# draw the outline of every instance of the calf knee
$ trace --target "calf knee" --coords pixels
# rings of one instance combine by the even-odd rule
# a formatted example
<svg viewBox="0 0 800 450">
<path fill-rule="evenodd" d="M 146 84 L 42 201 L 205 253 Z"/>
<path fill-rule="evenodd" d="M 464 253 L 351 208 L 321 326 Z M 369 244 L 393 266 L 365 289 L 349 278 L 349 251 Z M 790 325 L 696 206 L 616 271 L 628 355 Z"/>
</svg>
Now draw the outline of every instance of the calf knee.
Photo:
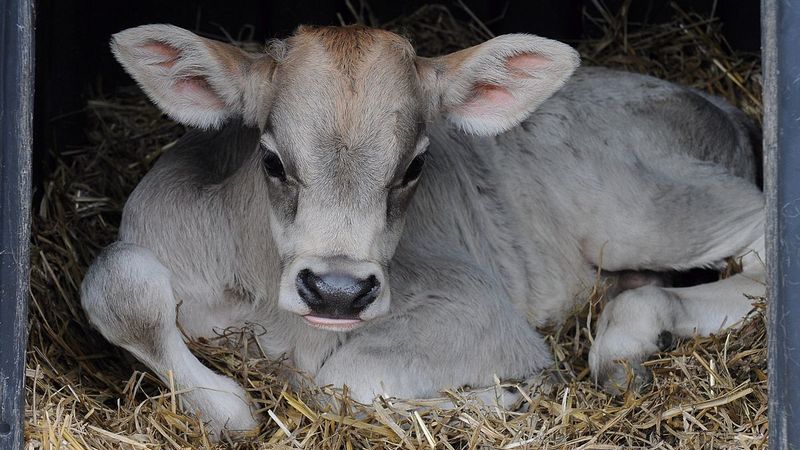
<svg viewBox="0 0 800 450">
<path fill-rule="evenodd" d="M 624 334 L 635 335 L 638 331 L 650 333 L 654 330 L 672 329 L 675 318 L 674 310 L 679 299 L 664 289 L 653 285 L 648 285 L 623 292 L 607 305 L 600 318 L 598 332 L 608 328 L 619 328 Z"/>
<path fill-rule="evenodd" d="M 175 323 L 175 304 L 170 283 L 170 273 L 155 257 L 149 250 L 132 244 L 115 243 L 100 254 L 88 271 L 81 285 L 81 302 L 89 321 L 111 342 L 129 349 L 133 347 L 146 354 L 153 355 L 158 353 L 164 332 Z"/>
</svg>

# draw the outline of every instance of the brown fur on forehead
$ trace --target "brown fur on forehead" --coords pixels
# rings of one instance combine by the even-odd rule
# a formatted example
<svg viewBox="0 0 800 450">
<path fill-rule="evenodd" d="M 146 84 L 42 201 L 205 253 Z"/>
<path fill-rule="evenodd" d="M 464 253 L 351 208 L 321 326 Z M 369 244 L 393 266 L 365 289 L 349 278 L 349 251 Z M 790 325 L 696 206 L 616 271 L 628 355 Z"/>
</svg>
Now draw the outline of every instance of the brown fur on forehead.
<svg viewBox="0 0 800 450">
<path fill-rule="evenodd" d="M 419 90 L 413 50 L 407 40 L 391 32 L 361 27 L 302 27 L 287 42 L 286 56 L 280 64 L 280 86 L 277 90 L 277 104 L 291 110 L 292 123 L 296 128 L 305 123 L 306 139 L 317 138 L 316 147 L 328 147 L 324 143 L 335 143 L 337 148 L 368 147 L 384 147 L 388 144 L 407 146 L 416 134 L 419 117 Z M 275 111 L 277 117 L 284 115 L 282 111 Z"/>
<path fill-rule="evenodd" d="M 385 63 L 398 62 L 404 63 L 413 59 L 414 51 L 408 40 L 396 34 L 387 31 L 359 26 L 333 27 L 322 27 L 300 26 L 292 39 L 316 43 L 322 46 L 333 64 L 341 74 L 346 76 L 352 81 L 358 76 L 359 68 L 367 61 L 373 57 L 378 56 L 386 59 Z"/>
</svg>

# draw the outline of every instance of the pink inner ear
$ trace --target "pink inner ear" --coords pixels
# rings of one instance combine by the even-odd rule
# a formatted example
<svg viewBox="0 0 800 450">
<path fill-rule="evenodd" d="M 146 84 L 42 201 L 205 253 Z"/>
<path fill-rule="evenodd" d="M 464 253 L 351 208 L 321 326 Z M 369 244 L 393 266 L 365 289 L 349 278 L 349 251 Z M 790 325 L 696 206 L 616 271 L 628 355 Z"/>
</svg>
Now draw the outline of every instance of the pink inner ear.
<svg viewBox="0 0 800 450">
<path fill-rule="evenodd" d="M 141 48 L 154 56 L 159 57 L 160 61 L 153 65 L 156 65 L 167 68 L 173 67 L 180 56 L 179 50 L 162 42 L 154 41 L 141 46 Z"/>
<path fill-rule="evenodd" d="M 473 101 L 479 101 L 483 103 L 497 104 L 501 104 L 513 101 L 513 97 L 507 89 L 501 86 L 492 84 L 480 83 L 473 88 L 473 94 L 474 96 Z"/>
<path fill-rule="evenodd" d="M 221 98 L 217 95 L 204 77 L 200 76 L 193 76 L 179 79 L 174 86 L 175 93 L 186 98 L 194 105 L 199 107 L 218 110 L 224 108 L 225 106 Z"/>
<path fill-rule="evenodd" d="M 459 108 L 464 114 L 471 115 L 476 115 L 491 114 L 510 105 L 514 102 L 514 98 L 510 91 L 504 87 L 499 85 L 484 83 L 480 83 L 473 87 L 472 94 L 469 100 Z"/>
<path fill-rule="evenodd" d="M 515 74 L 515 76 L 526 76 L 531 74 L 550 62 L 550 60 L 540 55 L 532 53 L 519 54 L 508 59 L 506 63 L 509 71 Z"/>
</svg>

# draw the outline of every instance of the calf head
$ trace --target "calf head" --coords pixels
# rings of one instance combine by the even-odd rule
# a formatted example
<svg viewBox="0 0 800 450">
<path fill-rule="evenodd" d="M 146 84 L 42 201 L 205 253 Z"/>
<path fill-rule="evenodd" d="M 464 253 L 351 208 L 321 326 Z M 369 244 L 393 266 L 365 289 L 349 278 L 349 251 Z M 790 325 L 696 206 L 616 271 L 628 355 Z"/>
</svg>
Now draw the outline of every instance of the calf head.
<svg viewBox="0 0 800 450">
<path fill-rule="evenodd" d="M 262 53 L 247 53 L 231 45 L 205 39 L 183 29 L 166 25 L 148 25 L 124 31 L 113 36 L 112 49 L 118 60 L 159 107 L 178 122 L 201 128 L 218 127 L 234 116 L 261 130 L 260 151 L 263 159 L 264 183 L 271 203 L 252 207 L 270 209 L 270 231 L 283 262 L 279 296 L 279 306 L 304 316 L 311 325 L 343 331 L 388 312 L 391 296 L 386 271 L 400 236 L 407 206 L 423 172 L 428 140 L 425 128 L 441 117 L 468 133 L 487 135 L 500 133 L 518 124 L 562 86 L 580 62 L 576 52 L 567 45 L 530 35 L 506 35 L 452 54 L 435 58 L 418 58 L 408 40 L 387 31 L 358 27 L 301 27 L 291 38 L 274 42 Z"/>
</svg>

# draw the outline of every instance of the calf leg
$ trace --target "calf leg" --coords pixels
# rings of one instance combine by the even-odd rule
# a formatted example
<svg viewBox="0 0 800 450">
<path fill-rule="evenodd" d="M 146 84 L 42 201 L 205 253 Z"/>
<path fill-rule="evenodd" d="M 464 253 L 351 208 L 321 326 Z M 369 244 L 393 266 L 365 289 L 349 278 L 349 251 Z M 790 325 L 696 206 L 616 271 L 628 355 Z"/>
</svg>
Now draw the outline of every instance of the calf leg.
<svg viewBox="0 0 800 450">
<path fill-rule="evenodd" d="M 655 188 L 644 183 L 643 179 L 660 180 L 659 195 L 646 196 L 648 204 L 638 212 L 622 206 L 615 212 L 624 219 L 606 219 L 618 222 L 615 226 L 601 226 L 594 237 L 585 241 L 598 252 L 594 262 L 616 270 L 627 268 L 654 270 L 666 270 L 719 265 L 725 257 L 742 255 L 743 272 L 722 281 L 685 288 L 666 288 L 647 286 L 623 292 L 606 306 L 599 320 L 597 334 L 590 353 L 590 365 L 596 378 L 610 388 L 625 383 L 625 368 L 615 361 L 626 359 L 634 370 L 640 369 L 639 362 L 670 343 L 672 336 L 708 335 L 740 321 L 752 308 L 751 296 L 763 296 L 765 292 L 764 275 L 764 223 L 763 198 L 760 192 L 746 181 L 723 173 L 712 165 L 679 167 L 683 174 L 680 181 L 668 181 L 663 172 L 644 170 L 642 184 L 637 187 L 643 194 Z M 602 250 L 599 241 L 604 240 Z"/>
<path fill-rule="evenodd" d="M 212 435 L 218 438 L 222 431 L 244 431 L 259 426 L 252 413 L 249 399 L 243 388 L 231 379 L 216 374 L 206 367 L 189 351 L 176 325 L 176 304 L 170 282 L 170 272 L 145 248 L 125 243 L 115 243 L 104 251 L 96 260 L 86 275 L 81 288 L 82 305 L 91 322 L 109 341 L 126 349 L 146 365 L 164 381 L 168 383 L 168 372 L 172 372 L 176 389 L 185 392 L 181 397 L 186 407 L 198 413 L 201 420 L 208 422 Z"/>
<path fill-rule="evenodd" d="M 517 312 L 501 288 L 486 274 L 468 264 L 444 259 L 413 258 L 414 267 L 409 270 L 397 265 L 392 267 L 393 300 L 397 306 L 393 313 L 352 333 L 344 344 L 325 361 L 315 377 L 318 384 L 348 385 L 352 398 L 368 403 L 379 395 L 407 398 L 428 398 L 438 396 L 441 390 L 461 386 L 482 387 L 494 385 L 495 376 L 501 379 L 522 379 L 537 373 L 551 364 L 548 348 L 542 338 L 528 323 L 524 315 Z M 504 404 L 515 401 L 515 397 L 507 393 L 497 393 L 493 389 L 474 396 L 494 403 L 494 395 L 499 395 L 498 401 Z"/>
<path fill-rule="evenodd" d="M 753 252 L 743 257 L 744 272 L 716 282 L 685 288 L 664 288 L 649 286 L 623 292 L 606 306 L 599 319 L 597 333 L 589 355 L 589 363 L 596 380 L 612 391 L 625 387 L 627 375 L 625 367 L 617 361 L 626 360 L 637 375 L 644 378 L 640 363 L 653 353 L 665 349 L 671 344 L 673 337 L 691 337 L 696 334 L 708 335 L 735 324 L 747 315 L 753 308 L 751 297 L 764 295 L 764 265 Z M 763 255 L 763 238 L 753 246 L 759 248 Z"/>
<path fill-rule="evenodd" d="M 646 270 L 660 272 L 718 266 L 725 258 L 741 254 L 753 246 L 764 233 L 764 196 L 752 183 L 729 174 L 719 166 L 677 156 L 650 166 L 635 164 L 620 171 L 610 173 L 608 180 L 598 181 L 601 187 L 579 192 L 580 201 L 575 207 L 576 214 L 572 219 L 577 225 L 577 235 L 584 258 L 607 271 Z"/>
</svg>

